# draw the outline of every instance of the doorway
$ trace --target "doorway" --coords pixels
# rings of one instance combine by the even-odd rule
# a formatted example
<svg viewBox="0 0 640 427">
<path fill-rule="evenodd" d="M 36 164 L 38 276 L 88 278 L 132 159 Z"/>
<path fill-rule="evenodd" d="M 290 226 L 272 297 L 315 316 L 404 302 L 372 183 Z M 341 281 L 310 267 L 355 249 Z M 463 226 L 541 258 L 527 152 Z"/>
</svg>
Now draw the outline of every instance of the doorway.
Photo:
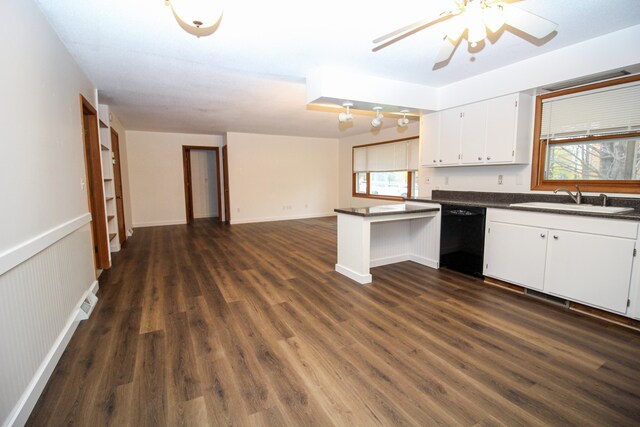
<svg viewBox="0 0 640 427">
<path fill-rule="evenodd" d="M 227 145 L 222 147 L 222 156 L 223 174 L 224 180 L 223 184 L 224 192 L 224 208 L 225 214 L 224 219 L 225 223 L 230 224 L 230 214 L 229 189 L 229 183 L 228 160 L 228 154 Z"/>
<path fill-rule="evenodd" d="M 96 110 L 81 94 L 80 98 L 82 114 L 83 134 L 87 189 L 89 210 L 91 214 L 91 233 L 94 252 L 95 269 L 110 269 L 108 235 L 106 223 L 105 201 L 101 168 L 100 145 L 98 135 L 98 119 Z"/>
<path fill-rule="evenodd" d="M 183 162 L 186 218 L 187 224 L 192 224 L 195 218 L 213 218 L 217 217 L 218 221 L 222 221 L 221 200 L 220 169 L 219 147 L 183 146 Z"/>
<path fill-rule="evenodd" d="M 112 128 L 110 129 L 111 135 L 111 140 L 114 164 L 114 181 L 116 205 L 116 212 L 118 227 L 118 239 L 121 246 L 126 241 L 126 230 L 124 210 L 123 200 L 122 181 L 120 162 L 119 137 L 117 132 Z"/>
</svg>

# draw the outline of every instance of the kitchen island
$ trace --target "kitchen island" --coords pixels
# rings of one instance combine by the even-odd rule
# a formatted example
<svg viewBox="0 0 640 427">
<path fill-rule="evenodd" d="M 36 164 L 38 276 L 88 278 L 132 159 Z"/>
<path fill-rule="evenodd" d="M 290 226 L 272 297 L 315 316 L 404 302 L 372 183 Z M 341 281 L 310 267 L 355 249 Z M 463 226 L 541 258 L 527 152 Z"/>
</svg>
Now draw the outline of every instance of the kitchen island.
<svg viewBox="0 0 640 427">
<path fill-rule="evenodd" d="M 440 236 L 440 206 L 436 204 L 406 202 L 402 204 L 385 205 L 372 207 L 335 209 L 338 219 L 338 259 L 335 267 L 336 271 L 361 284 L 372 283 L 370 268 L 405 261 L 413 261 L 429 267 L 438 268 Z"/>
</svg>

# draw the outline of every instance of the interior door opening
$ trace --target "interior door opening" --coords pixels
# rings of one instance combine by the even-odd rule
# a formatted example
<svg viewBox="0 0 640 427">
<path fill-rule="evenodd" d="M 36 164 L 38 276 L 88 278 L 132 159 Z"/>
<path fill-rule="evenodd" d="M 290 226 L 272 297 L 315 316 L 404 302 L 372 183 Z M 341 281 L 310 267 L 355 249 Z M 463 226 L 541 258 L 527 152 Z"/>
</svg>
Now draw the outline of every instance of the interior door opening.
<svg viewBox="0 0 640 427">
<path fill-rule="evenodd" d="M 96 110 L 84 97 L 80 96 L 82 114 L 83 136 L 85 157 L 86 177 L 89 211 L 91 215 L 91 231 L 94 254 L 95 269 L 102 270 L 110 268 L 108 230 L 107 232 L 102 172 L 102 166 L 100 154 L 100 145 L 98 135 L 98 119 Z"/>
<path fill-rule="evenodd" d="M 220 166 L 219 147 L 183 146 L 183 158 L 185 201 L 186 221 L 189 225 L 196 219 L 210 219 L 222 222 Z"/>
</svg>

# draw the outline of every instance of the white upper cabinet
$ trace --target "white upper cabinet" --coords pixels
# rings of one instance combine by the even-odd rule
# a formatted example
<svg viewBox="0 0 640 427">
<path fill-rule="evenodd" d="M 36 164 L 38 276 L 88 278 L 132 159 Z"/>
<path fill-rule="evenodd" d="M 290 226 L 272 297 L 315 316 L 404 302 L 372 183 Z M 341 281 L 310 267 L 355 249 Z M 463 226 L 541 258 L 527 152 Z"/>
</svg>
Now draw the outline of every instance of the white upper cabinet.
<svg viewBox="0 0 640 427">
<path fill-rule="evenodd" d="M 447 110 L 427 115 L 429 123 L 438 122 L 438 132 L 425 128 L 427 121 L 421 122 L 421 148 L 423 152 L 422 165 L 431 167 L 500 164 L 525 164 L 529 162 L 533 132 L 532 124 L 533 114 L 533 97 L 518 93 Z"/>
<path fill-rule="evenodd" d="M 459 108 L 447 110 L 440 112 L 440 140 L 435 144 L 439 146 L 438 166 L 451 165 L 459 164 L 460 158 L 460 144 L 461 126 L 463 110 Z"/>
<path fill-rule="evenodd" d="M 468 105 L 464 107 L 461 115 L 460 134 L 460 138 L 461 154 L 460 159 L 462 164 L 482 164 L 485 160 L 485 150 L 487 122 L 487 102 L 481 102 Z"/>
<path fill-rule="evenodd" d="M 434 113 L 430 114 L 424 115 L 420 117 L 420 129 L 421 165 L 435 166 L 438 163 L 439 145 L 438 143 L 427 143 L 427 141 L 439 141 L 440 117 L 440 113 Z"/>
</svg>

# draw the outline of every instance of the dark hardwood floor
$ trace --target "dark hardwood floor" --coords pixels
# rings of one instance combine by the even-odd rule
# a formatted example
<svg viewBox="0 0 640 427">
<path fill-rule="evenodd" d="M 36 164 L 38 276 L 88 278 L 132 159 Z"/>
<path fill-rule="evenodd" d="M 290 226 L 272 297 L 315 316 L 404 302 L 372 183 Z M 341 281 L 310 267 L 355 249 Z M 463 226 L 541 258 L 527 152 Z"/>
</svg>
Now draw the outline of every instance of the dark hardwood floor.
<svg viewBox="0 0 640 427">
<path fill-rule="evenodd" d="M 288 425 L 293 426 L 446 425 L 465 426 L 522 425 L 637 426 L 640 422 L 640 333 L 485 285 L 481 281 L 443 270 L 434 270 L 408 262 L 373 269 L 374 283 L 363 287 L 334 272 L 336 256 L 336 218 L 327 218 L 230 226 L 198 220 L 193 226 L 175 226 L 138 229 L 122 251 L 114 256 L 114 267 L 101 278 L 100 300 L 91 318 L 79 326 L 32 414 L 27 425 L 40 426 Z"/>
</svg>

